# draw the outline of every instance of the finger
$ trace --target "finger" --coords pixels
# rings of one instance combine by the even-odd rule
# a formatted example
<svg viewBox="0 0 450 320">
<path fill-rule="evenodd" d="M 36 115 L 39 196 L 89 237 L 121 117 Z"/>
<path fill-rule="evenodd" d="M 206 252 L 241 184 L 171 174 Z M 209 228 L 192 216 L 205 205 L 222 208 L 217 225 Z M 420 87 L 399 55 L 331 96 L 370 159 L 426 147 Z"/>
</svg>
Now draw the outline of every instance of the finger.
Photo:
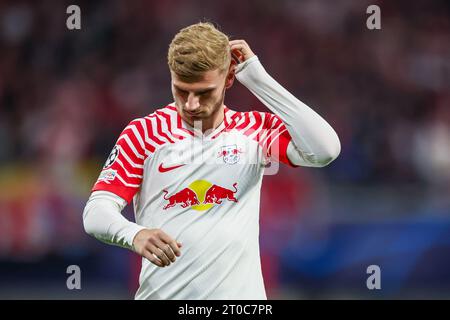
<svg viewBox="0 0 450 320">
<path fill-rule="evenodd" d="M 242 48 L 249 47 L 247 43 L 243 40 L 233 40 L 235 41 L 230 41 L 229 43 L 230 47 L 240 47 Z"/>
<path fill-rule="evenodd" d="M 166 256 L 170 259 L 171 262 L 174 262 L 176 258 L 174 253 L 169 244 L 167 244 L 160 240 L 156 240 L 156 246 L 164 252 Z"/>
<path fill-rule="evenodd" d="M 233 51 L 235 50 L 240 52 L 243 54 L 243 58 L 242 60 L 244 61 L 249 58 L 253 56 L 254 54 L 245 40 L 234 40 L 229 42 L 230 46 L 230 50 Z"/>
<path fill-rule="evenodd" d="M 236 44 L 245 44 L 246 42 L 245 40 L 241 39 L 235 39 L 237 40 L 233 40 L 229 41 L 230 46 L 231 45 Z"/>
<path fill-rule="evenodd" d="M 239 58 L 241 58 L 243 56 L 243 52 L 242 52 L 238 49 L 232 49 L 231 53 L 235 55 Z"/>
<path fill-rule="evenodd" d="M 163 250 L 162 250 L 158 247 L 152 244 L 150 244 L 147 248 L 150 252 L 154 254 L 158 258 L 159 258 L 164 266 L 168 266 L 171 264 L 170 260 L 166 255 Z"/>
<path fill-rule="evenodd" d="M 235 52 L 243 51 L 245 50 L 245 46 L 244 46 L 241 44 L 233 44 L 235 45 L 231 45 L 230 48 L 231 51 L 237 51 Z"/>
<path fill-rule="evenodd" d="M 147 259 L 152 263 L 159 267 L 164 267 L 162 261 L 155 257 L 150 251 L 146 250 L 145 250 L 143 254 L 143 256 Z"/>
<path fill-rule="evenodd" d="M 232 58 L 235 63 L 238 64 L 242 62 L 240 58 L 235 54 L 232 52 L 231 55 Z"/>
<path fill-rule="evenodd" d="M 160 235 L 160 239 L 165 243 L 169 245 L 173 252 L 174 252 L 176 256 L 180 256 L 181 254 L 177 241 L 176 241 L 165 233 L 161 233 Z"/>
<path fill-rule="evenodd" d="M 236 46 L 238 47 L 232 49 L 232 51 L 237 57 L 240 62 L 241 62 L 245 61 L 245 57 L 250 54 L 249 50 L 248 50 L 245 48 L 240 46 Z"/>
<path fill-rule="evenodd" d="M 171 263 L 170 259 L 168 258 L 163 250 L 159 248 L 156 249 L 157 253 L 155 253 L 160 260 L 162 261 L 165 266 L 169 266 Z"/>
</svg>

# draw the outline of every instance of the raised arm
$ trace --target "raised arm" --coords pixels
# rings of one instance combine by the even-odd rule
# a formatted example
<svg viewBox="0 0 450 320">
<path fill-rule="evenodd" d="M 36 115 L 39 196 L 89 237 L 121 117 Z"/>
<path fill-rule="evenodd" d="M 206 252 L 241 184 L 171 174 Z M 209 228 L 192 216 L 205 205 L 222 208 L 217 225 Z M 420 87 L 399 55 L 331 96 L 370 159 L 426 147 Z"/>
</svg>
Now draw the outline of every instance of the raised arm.
<svg viewBox="0 0 450 320">
<path fill-rule="evenodd" d="M 247 43 L 243 40 L 235 40 L 230 42 L 232 53 L 239 62 L 236 68 L 236 78 L 246 87 L 266 106 L 283 121 L 292 139 L 287 148 L 287 154 L 291 162 L 296 165 L 316 167 L 322 167 L 327 165 L 337 158 L 341 149 L 340 141 L 334 129 L 317 113 L 290 93 L 268 74 L 260 62 L 258 58 L 251 50 Z"/>
</svg>

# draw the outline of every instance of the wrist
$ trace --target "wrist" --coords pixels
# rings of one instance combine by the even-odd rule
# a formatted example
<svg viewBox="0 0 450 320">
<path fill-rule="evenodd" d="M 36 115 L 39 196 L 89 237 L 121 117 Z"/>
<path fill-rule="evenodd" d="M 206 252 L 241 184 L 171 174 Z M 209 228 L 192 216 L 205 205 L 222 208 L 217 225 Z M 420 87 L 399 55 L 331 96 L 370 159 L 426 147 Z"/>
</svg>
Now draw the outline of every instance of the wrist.
<svg viewBox="0 0 450 320">
<path fill-rule="evenodd" d="M 236 66 L 236 74 L 240 73 L 242 71 L 247 68 L 250 64 L 256 62 L 254 61 L 259 61 L 259 59 L 257 55 L 253 55 L 253 56 L 241 63 Z"/>
<path fill-rule="evenodd" d="M 251 90 L 255 89 L 261 86 L 262 84 L 267 83 L 270 78 L 271 78 L 259 60 L 257 56 L 254 56 L 237 67 L 242 66 L 236 72 L 236 79 L 242 84 L 246 87 Z"/>
<path fill-rule="evenodd" d="M 136 246 L 135 248 L 136 242 L 136 240 L 138 235 L 142 230 L 146 229 L 146 227 L 135 224 L 137 225 L 133 226 L 133 230 L 130 230 L 130 238 L 131 240 L 130 245 L 130 249 L 134 252 L 136 252 Z"/>
</svg>

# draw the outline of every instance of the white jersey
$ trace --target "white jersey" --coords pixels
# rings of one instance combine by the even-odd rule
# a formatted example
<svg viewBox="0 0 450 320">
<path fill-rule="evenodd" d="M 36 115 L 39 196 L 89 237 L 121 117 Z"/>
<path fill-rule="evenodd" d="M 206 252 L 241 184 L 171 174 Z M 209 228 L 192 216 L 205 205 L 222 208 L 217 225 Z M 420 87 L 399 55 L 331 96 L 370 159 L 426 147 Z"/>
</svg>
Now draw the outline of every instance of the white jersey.
<svg viewBox="0 0 450 320">
<path fill-rule="evenodd" d="M 136 223 L 152 229 L 157 227 L 183 244 L 180 257 L 168 267 L 157 267 L 143 257 L 139 282 L 140 286 L 135 296 L 136 299 L 266 299 L 259 254 L 259 212 L 261 183 L 266 165 L 272 160 L 294 166 L 287 157 L 286 152 L 291 137 L 281 119 L 272 113 L 252 111 L 248 112 L 236 112 L 224 106 L 224 120 L 221 125 L 211 132 L 203 134 L 182 120 L 174 105 L 168 105 L 145 117 L 134 120 L 123 130 L 93 190 L 105 190 L 115 193 L 129 202 L 133 200 Z"/>
</svg>

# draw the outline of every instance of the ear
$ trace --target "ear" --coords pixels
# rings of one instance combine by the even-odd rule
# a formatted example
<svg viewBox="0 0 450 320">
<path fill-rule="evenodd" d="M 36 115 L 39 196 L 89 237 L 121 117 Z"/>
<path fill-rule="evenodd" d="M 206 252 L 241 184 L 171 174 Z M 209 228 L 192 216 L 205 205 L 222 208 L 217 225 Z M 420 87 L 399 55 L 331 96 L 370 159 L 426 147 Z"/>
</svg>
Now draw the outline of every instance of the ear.
<svg viewBox="0 0 450 320">
<path fill-rule="evenodd" d="M 234 60 L 231 60 L 231 61 L 228 73 L 226 78 L 225 87 L 227 89 L 231 88 L 232 84 L 233 85 L 235 77 L 235 73 L 237 64 Z"/>
</svg>

